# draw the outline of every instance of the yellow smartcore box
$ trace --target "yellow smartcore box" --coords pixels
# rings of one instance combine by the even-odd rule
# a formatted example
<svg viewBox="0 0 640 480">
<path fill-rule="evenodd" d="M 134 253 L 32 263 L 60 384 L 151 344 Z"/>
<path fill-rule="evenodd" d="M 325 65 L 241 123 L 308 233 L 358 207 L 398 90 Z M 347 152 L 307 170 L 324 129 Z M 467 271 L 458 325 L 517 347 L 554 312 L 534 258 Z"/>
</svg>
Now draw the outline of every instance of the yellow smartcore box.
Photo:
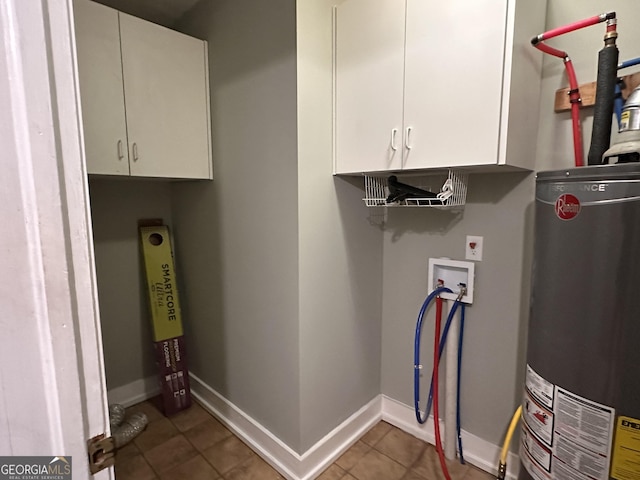
<svg viewBox="0 0 640 480">
<path fill-rule="evenodd" d="M 154 226 L 150 227 L 140 227 L 140 237 L 142 248 L 153 331 L 154 344 L 165 413 L 169 415 L 189 407 L 191 403 L 187 363 L 185 354 L 183 330 L 173 256 L 169 232 L 167 226 Z"/>
<path fill-rule="evenodd" d="M 176 286 L 174 265 L 172 251 L 168 229 L 165 225 L 155 227 L 140 227 L 142 245 L 151 312 L 152 316 L 154 341 L 159 341 L 183 335 L 183 331 L 178 294 Z"/>
</svg>

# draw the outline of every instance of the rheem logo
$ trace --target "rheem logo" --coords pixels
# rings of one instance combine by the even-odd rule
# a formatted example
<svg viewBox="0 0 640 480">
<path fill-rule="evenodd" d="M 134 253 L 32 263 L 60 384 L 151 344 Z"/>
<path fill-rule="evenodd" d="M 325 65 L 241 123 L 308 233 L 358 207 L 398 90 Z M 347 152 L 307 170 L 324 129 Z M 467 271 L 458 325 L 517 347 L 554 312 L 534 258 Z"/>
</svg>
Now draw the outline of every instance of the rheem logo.
<svg viewBox="0 0 640 480">
<path fill-rule="evenodd" d="M 555 212 L 558 217 L 563 220 L 570 220 L 576 217 L 580 211 L 581 207 L 579 199 L 575 196 L 571 194 L 561 194 L 557 199 L 555 203 Z"/>
</svg>

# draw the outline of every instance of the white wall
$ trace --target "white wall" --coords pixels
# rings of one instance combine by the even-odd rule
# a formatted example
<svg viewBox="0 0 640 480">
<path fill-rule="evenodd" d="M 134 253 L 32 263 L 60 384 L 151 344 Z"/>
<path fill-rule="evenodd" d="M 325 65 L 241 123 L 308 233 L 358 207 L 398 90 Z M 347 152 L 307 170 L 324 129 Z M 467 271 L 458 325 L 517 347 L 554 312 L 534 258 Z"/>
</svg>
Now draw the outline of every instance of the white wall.
<svg viewBox="0 0 640 480">
<path fill-rule="evenodd" d="M 2 347 L 0 351 L 0 456 L 40 455 L 57 452 L 73 456 L 75 478 L 88 478 L 89 474 L 86 439 L 108 430 L 103 385 L 102 364 L 98 357 L 96 313 L 93 307 L 95 288 L 93 281 L 92 249 L 87 234 L 88 225 L 87 188 L 82 159 L 80 132 L 77 120 L 79 92 L 71 80 L 75 69 L 71 42 L 70 1 L 47 1 L 34 4 L 11 0 L 2 3 L 0 18 L 0 105 L 0 140 L 3 150 L 0 205 L 3 228 L 0 253 L 4 276 L 0 288 Z M 110 469 L 96 475 L 96 480 L 114 478 Z"/>
</svg>

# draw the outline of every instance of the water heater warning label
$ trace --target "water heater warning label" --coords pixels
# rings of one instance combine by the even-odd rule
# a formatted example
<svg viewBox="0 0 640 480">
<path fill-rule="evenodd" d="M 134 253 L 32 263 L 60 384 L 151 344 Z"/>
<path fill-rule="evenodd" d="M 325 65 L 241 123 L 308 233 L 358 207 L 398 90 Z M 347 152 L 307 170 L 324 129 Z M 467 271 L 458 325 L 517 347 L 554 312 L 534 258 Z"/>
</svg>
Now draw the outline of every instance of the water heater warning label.
<svg viewBox="0 0 640 480">
<path fill-rule="evenodd" d="M 528 472 L 536 479 L 553 480 L 608 480 L 615 413 L 613 408 L 592 401 L 549 382 L 535 372 L 531 367 L 527 366 L 526 388 L 523 403 L 523 424 L 521 444 L 523 463 Z M 637 455 L 632 461 L 640 461 L 640 422 L 637 423 L 636 440 Z M 614 477 L 620 480 L 640 480 L 640 475 L 633 477 L 626 476 Z"/>
<path fill-rule="evenodd" d="M 527 425 L 531 431 L 549 447 L 552 447 L 554 416 L 551 410 L 546 409 L 536 402 L 530 394 L 526 391 L 523 406 L 523 417 Z"/>
<path fill-rule="evenodd" d="M 546 380 L 535 372 L 529 365 L 527 365 L 526 380 L 526 388 L 538 401 L 548 408 L 553 408 L 554 392 L 554 385 Z"/>
<path fill-rule="evenodd" d="M 536 436 L 531 433 L 526 424 L 522 430 L 522 443 L 528 455 L 537 463 L 539 467 L 543 468 L 545 472 L 550 472 L 552 455 L 551 449 L 537 439 Z"/>
<path fill-rule="evenodd" d="M 558 402 L 554 435 L 558 435 L 560 439 L 582 447 L 586 450 L 600 456 L 608 456 L 611 444 L 613 417 L 613 409 L 590 401 L 557 387 L 556 396 Z"/>
</svg>

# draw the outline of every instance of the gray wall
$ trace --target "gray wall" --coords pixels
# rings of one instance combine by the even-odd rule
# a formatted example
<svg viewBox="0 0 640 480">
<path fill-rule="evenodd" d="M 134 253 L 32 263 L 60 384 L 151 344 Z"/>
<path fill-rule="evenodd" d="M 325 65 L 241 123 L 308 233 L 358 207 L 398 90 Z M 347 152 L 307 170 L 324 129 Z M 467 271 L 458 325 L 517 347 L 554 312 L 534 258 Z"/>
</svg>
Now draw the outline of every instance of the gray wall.
<svg viewBox="0 0 640 480">
<path fill-rule="evenodd" d="M 295 4 L 292 0 L 264 2 L 257 0 L 203 0 L 179 23 L 178 30 L 209 41 L 214 182 L 176 184 L 173 191 L 176 249 L 182 268 L 183 301 L 190 368 L 202 380 L 256 420 L 295 450 L 300 444 L 299 418 L 300 398 L 299 378 L 298 223 L 296 100 Z"/>
<path fill-rule="evenodd" d="M 306 2 L 297 12 L 294 0 L 266 3 L 255 0 L 216 2 L 204 0 L 177 24 L 180 30 L 209 41 L 214 169 L 214 184 L 186 183 L 173 186 L 176 247 L 182 266 L 190 361 L 193 372 L 301 454 L 380 392 L 380 311 L 381 235 L 368 224 L 360 189 L 343 180 L 331 177 L 331 3 L 325 0 Z M 296 13 L 301 24 L 296 36 Z"/>
<path fill-rule="evenodd" d="M 141 261 L 138 234 L 138 219 L 161 218 L 167 225 L 171 225 L 170 184 L 129 178 L 115 180 L 92 177 L 90 181 L 90 194 L 100 311 L 107 382 L 108 390 L 157 374 L 152 344 L 151 321 L 148 314 L 146 289 L 141 271 Z"/>
<path fill-rule="evenodd" d="M 305 0 L 297 2 L 298 130 L 299 240 L 300 328 L 301 451 L 305 451 L 335 427 L 380 393 L 380 377 L 382 238 L 379 230 L 369 225 L 367 209 L 362 201 L 363 192 L 348 179 L 332 177 L 332 41 L 331 6 L 334 0 Z"/>
<path fill-rule="evenodd" d="M 429 257 L 446 257 L 464 261 L 466 234 L 484 236 L 483 261 L 476 264 L 474 304 L 467 308 L 462 379 L 462 426 L 464 430 L 495 444 L 500 444 L 505 425 L 518 402 L 528 297 L 531 223 L 532 173 L 497 173 L 471 176 L 467 203 L 462 214 L 429 209 L 394 209 L 390 212 L 384 236 L 384 247 L 382 361 L 382 393 L 407 405 L 413 406 L 413 344 L 417 314 L 427 294 L 427 270 Z M 433 309 L 424 321 L 422 360 L 424 367 L 422 405 L 424 409 L 432 362 Z"/>
</svg>

